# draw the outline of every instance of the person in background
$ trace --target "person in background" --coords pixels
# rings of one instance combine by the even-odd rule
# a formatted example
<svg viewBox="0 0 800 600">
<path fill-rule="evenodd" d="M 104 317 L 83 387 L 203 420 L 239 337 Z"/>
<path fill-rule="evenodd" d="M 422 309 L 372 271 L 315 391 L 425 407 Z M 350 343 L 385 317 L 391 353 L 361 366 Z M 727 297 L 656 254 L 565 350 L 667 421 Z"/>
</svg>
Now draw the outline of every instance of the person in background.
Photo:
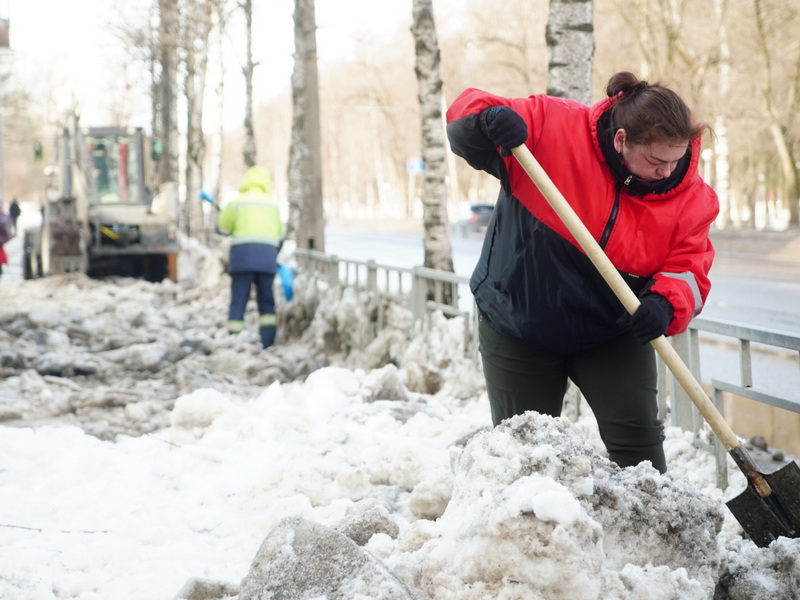
<svg viewBox="0 0 800 600">
<path fill-rule="evenodd" d="M 8 213 L 6 213 L 1 202 L 0 205 L 0 276 L 2 276 L 2 266 L 8 263 L 8 256 L 3 246 L 16 234 L 13 217 Z"/>
<path fill-rule="evenodd" d="M 2 276 L 3 268 L 2 270 L 3 265 L 9 264 L 8 263 L 8 258 L 6 252 L 5 252 L 3 244 L 0 244 L 0 279 Z"/>
<path fill-rule="evenodd" d="M 554 416 L 560 415 L 569 380 L 576 384 L 592 409 L 611 460 L 624 467 L 648 461 L 661 472 L 666 472 L 662 422 L 658 419 L 656 358 L 650 341 L 660 336 L 682 333 L 700 311 L 710 290 L 709 271 L 715 253 L 708 234 L 720 208 L 715 191 L 700 178 L 698 170 L 702 134 L 711 128 L 693 121 L 689 108 L 675 92 L 658 83 L 650 84 L 625 71 L 610 77 L 605 98 L 592 106 L 541 94 L 515 100 L 467 88 L 447 110 L 447 131 L 452 150 L 474 168 L 486 171 L 500 180 L 500 193 L 470 285 L 479 310 L 479 343 L 494 425 L 529 410 Z M 628 313 L 509 150 L 525 143 L 642 302 L 632 317 Z"/>
<path fill-rule="evenodd" d="M 227 324 L 228 331 L 234 335 L 244 329 L 244 317 L 251 290 L 255 286 L 259 320 L 259 329 L 262 346 L 266 348 L 274 344 L 276 333 L 276 320 L 273 289 L 273 282 L 277 269 L 277 256 L 282 237 L 283 229 L 278 207 L 271 198 L 271 180 L 268 170 L 258 166 L 248 168 L 241 181 L 238 198 L 227 204 L 218 214 L 218 225 L 221 231 L 232 235 L 228 270 L 231 278 L 231 294 Z"/>
<path fill-rule="evenodd" d="M 10 204 L 9 209 L 9 213 L 12 219 L 15 235 L 17 231 L 17 223 L 18 219 L 21 214 L 21 209 L 17 200 L 15 196 Z"/>
</svg>

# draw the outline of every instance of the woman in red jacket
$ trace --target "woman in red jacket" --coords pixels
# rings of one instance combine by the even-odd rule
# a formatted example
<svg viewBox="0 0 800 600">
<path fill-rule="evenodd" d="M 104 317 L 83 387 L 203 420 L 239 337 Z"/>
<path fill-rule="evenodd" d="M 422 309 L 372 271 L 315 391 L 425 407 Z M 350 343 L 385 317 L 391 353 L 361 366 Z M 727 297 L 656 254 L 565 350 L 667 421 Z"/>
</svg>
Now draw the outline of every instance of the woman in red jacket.
<svg viewBox="0 0 800 600">
<path fill-rule="evenodd" d="M 663 426 L 657 415 L 657 378 L 655 354 L 648 342 L 659 336 L 681 333 L 701 309 L 711 287 L 707 276 L 715 253 L 707 235 L 719 209 L 717 195 L 698 175 L 701 138 L 708 127 L 693 121 L 690 110 L 674 91 L 623 72 L 609 79 L 606 99 L 592 106 L 541 94 L 519 99 L 504 98 L 471 88 L 462 93 L 449 108 L 447 131 L 452 150 L 474 167 L 498 177 L 502 187 L 470 285 L 480 311 L 480 348 L 494 423 L 529 410 L 559 416 L 569 379 L 577 385 L 597 418 L 600 434 L 612 460 L 623 467 L 647 461 L 664 473 Z M 509 150 L 525 143 L 642 302 L 631 317 Z"/>
</svg>

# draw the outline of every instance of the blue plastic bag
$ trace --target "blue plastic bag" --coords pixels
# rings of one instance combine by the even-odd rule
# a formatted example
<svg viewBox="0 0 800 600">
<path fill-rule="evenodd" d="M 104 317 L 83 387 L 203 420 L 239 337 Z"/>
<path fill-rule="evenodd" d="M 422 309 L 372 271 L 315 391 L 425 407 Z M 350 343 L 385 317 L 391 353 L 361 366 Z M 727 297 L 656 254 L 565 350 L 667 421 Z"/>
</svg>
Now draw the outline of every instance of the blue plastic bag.
<svg viewBox="0 0 800 600">
<path fill-rule="evenodd" d="M 288 266 L 282 265 L 278 265 L 277 272 L 281 280 L 285 297 L 287 302 L 292 300 L 293 294 L 293 288 L 294 270 Z"/>
</svg>

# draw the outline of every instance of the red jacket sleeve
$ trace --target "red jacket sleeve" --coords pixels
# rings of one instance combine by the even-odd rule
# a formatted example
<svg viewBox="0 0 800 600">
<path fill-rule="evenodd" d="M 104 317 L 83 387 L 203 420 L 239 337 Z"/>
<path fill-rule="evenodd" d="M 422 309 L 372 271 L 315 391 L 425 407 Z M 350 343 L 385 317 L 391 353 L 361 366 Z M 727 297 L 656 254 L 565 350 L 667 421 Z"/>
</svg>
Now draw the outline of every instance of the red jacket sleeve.
<svg viewBox="0 0 800 600">
<path fill-rule="evenodd" d="M 482 110 L 491 106 L 508 105 L 509 103 L 508 99 L 493 95 L 478 89 L 472 88 L 468 88 L 461 93 L 454 101 L 446 112 L 447 124 L 456 121 L 466 116 L 480 113 Z"/>
<path fill-rule="evenodd" d="M 665 335 L 675 335 L 684 332 L 688 327 L 691 320 L 700 313 L 711 289 L 711 283 L 708 276 L 715 253 L 714 247 L 709 237 L 710 228 L 718 213 L 719 207 L 716 194 L 708 185 L 701 181 L 693 197 L 691 218 L 682 220 L 680 229 L 675 232 L 673 244 L 661 270 L 654 275 L 655 283 L 650 290 L 667 298 L 674 310 L 673 318 Z"/>
</svg>

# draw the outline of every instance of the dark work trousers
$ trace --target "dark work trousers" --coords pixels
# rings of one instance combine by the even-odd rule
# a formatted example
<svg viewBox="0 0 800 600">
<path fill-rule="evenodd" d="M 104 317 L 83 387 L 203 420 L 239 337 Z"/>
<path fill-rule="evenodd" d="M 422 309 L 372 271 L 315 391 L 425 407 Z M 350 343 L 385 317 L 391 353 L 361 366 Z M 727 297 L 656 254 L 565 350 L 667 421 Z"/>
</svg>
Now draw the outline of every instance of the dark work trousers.
<svg viewBox="0 0 800 600">
<path fill-rule="evenodd" d="M 244 323 L 244 316 L 251 292 L 251 288 L 255 285 L 257 306 L 259 315 L 259 329 L 262 345 L 265 348 L 274 344 L 276 333 L 276 320 L 273 289 L 274 274 L 259 272 L 238 272 L 231 274 L 231 298 L 229 307 L 228 330 L 232 333 L 236 333 L 242 330 Z"/>
<path fill-rule="evenodd" d="M 641 345 L 630 333 L 590 350 L 572 354 L 560 354 L 532 349 L 521 342 L 497 332 L 481 317 L 479 325 L 480 349 L 494 426 L 509 417 L 531 410 L 552 416 L 560 416 L 569 378 L 579 388 L 596 417 L 601 438 L 607 448 L 610 459 L 622 467 L 635 465 L 648 459 L 659 472 L 666 473 L 666 462 L 663 447 L 663 426 L 657 415 L 657 375 L 655 353 L 651 345 Z"/>
</svg>

